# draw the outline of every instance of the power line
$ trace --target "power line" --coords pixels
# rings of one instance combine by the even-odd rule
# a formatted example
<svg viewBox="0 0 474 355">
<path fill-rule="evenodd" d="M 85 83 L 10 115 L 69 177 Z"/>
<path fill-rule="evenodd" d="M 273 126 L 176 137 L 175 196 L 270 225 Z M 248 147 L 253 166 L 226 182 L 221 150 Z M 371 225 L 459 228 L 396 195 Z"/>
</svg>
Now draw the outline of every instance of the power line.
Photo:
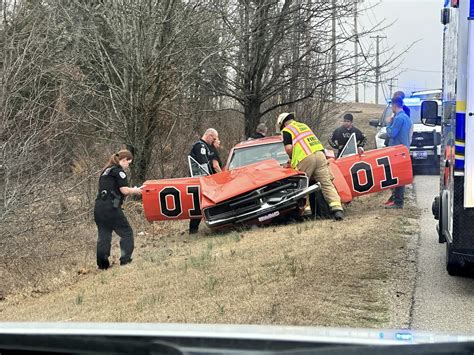
<svg viewBox="0 0 474 355">
<path fill-rule="evenodd" d="M 437 70 L 425 70 L 421 69 L 405 68 L 399 68 L 406 71 L 422 72 L 433 73 L 440 73 L 443 71 Z"/>
</svg>

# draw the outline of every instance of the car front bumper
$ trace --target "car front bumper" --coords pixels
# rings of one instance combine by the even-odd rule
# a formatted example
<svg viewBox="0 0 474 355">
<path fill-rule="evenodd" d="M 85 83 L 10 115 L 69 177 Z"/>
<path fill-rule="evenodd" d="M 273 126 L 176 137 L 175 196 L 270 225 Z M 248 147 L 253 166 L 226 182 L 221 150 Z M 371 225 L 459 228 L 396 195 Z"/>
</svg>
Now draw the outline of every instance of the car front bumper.
<svg viewBox="0 0 474 355">
<path fill-rule="evenodd" d="M 287 211 L 297 207 L 300 199 L 320 189 L 320 184 L 319 183 L 307 187 L 297 192 L 288 195 L 291 196 L 283 196 L 279 202 L 273 203 L 263 203 L 258 209 L 235 216 L 211 220 L 205 220 L 206 225 L 211 229 L 220 228 L 230 225 L 256 220 L 261 223 L 267 223 L 280 216 L 280 212 Z"/>
</svg>

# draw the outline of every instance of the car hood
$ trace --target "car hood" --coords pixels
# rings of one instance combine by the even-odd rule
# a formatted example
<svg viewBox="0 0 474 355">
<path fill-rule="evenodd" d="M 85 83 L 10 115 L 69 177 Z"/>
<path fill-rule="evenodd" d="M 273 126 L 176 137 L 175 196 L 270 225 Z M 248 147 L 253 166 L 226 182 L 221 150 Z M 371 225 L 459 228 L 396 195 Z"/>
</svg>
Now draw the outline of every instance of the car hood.
<svg viewBox="0 0 474 355">
<path fill-rule="evenodd" d="M 298 175 L 302 173 L 292 169 L 281 167 L 277 161 L 272 159 L 256 163 L 242 167 L 208 176 L 201 178 L 201 190 L 204 197 L 214 204 L 222 202 L 239 195 L 264 186 L 270 183 L 292 176 Z M 202 208 L 208 207 L 206 202 L 202 200 Z"/>
</svg>

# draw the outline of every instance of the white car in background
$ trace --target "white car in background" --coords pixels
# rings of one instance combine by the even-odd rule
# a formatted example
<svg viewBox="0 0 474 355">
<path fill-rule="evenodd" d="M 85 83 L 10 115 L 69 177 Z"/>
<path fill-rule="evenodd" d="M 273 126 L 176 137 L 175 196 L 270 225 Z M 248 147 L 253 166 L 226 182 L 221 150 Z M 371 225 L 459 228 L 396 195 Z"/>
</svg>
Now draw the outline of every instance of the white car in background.
<svg viewBox="0 0 474 355">
<path fill-rule="evenodd" d="M 425 126 L 421 121 L 421 103 L 427 99 L 433 100 L 432 98 L 411 97 L 404 99 L 404 103 L 410 110 L 410 117 L 413 123 L 413 135 L 410 150 L 410 154 L 413 166 L 422 166 L 438 168 L 441 154 L 441 126 L 431 127 Z M 379 119 L 370 120 L 370 125 L 376 127 L 377 131 L 375 137 L 376 149 L 385 147 L 385 138 L 381 138 L 386 135 L 387 118 L 392 117 L 392 110 L 390 100 L 383 113 Z M 440 99 L 434 101 L 438 101 L 438 107 L 442 107 Z"/>
</svg>

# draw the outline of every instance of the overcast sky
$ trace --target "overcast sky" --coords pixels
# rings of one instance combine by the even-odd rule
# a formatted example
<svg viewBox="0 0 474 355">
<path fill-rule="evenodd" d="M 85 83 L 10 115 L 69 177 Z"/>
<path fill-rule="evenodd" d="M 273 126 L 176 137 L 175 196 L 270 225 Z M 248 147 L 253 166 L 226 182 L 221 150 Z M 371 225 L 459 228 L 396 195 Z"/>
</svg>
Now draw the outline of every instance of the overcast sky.
<svg viewBox="0 0 474 355">
<path fill-rule="evenodd" d="M 361 6 L 363 8 L 375 5 L 371 10 L 367 10 L 360 19 L 360 26 L 370 26 L 383 20 L 387 25 L 395 20 L 395 23 L 379 34 L 388 37 L 381 41 L 381 49 L 386 49 L 395 45 L 394 52 L 401 53 L 412 43 L 416 42 L 413 46 L 402 58 L 400 68 L 403 72 L 398 77 L 398 81 L 394 82 L 396 88 L 410 94 L 413 90 L 441 88 L 442 42 L 442 26 L 440 22 L 440 12 L 445 0 L 364 0 Z M 366 87 L 366 102 L 374 102 L 374 86 Z M 387 78 L 381 78 L 385 80 L 384 87 L 385 95 L 389 95 L 387 83 Z M 384 103 L 384 92 L 379 90 L 379 102 Z M 360 100 L 363 101 L 364 95 L 364 88 L 360 86 Z M 353 93 L 347 99 L 353 101 Z"/>
</svg>

